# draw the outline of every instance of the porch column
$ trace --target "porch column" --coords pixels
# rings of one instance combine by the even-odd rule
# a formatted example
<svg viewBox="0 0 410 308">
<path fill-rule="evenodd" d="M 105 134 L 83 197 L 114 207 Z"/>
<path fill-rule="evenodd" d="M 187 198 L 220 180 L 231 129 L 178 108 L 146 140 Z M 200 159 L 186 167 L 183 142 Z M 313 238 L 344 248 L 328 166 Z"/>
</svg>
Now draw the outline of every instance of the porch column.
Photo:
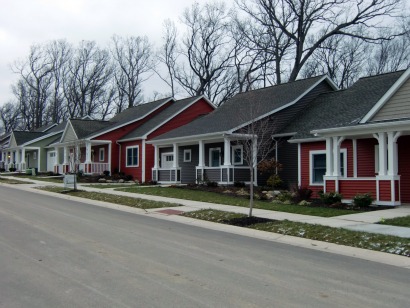
<svg viewBox="0 0 410 308">
<path fill-rule="evenodd" d="M 374 137 L 378 140 L 379 146 L 379 176 L 382 176 L 387 175 L 387 154 L 386 133 L 383 132 L 381 133 L 374 134 Z"/>
<path fill-rule="evenodd" d="M 68 150 L 67 146 L 64 146 L 64 148 L 63 155 L 64 155 L 63 159 L 63 163 L 64 165 L 68 164 Z"/>
<path fill-rule="evenodd" d="M 394 176 L 398 174 L 398 157 L 397 144 L 397 140 L 400 136 L 402 132 L 389 132 L 387 133 L 388 149 L 388 175 L 392 175 Z"/>
<path fill-rule="evenodd" d="M 326 138 L 326 176 L 330 176 L 333 175 L 333 141 L 332 137 L 327 137 L 329 138 Z"/>
<path fill-rule="evenodd" d="M 25 149 L 23 146 L 21 154 L 21 163 L 24 164 L 26 163 L 25 159 L 26 157 L 25 153 Z"/>
<path fill-rule="evenodd" d="M 178 145 L 179 144 L 175 143 L 173 145 L 173 154 L 174 158 L 173 163 L 173 168 L 178 168 L 179 164 L 178 159 L 179 158 L 178 155 Z"/>
<path fill-rule="evenodd" d="M 203 140 L 200 140 L 199 143 L 199 160 L 198 167 L 204 167 L 205 163 L 204 165 L 204 144 Z"/>
<path fill-rule="evenodd" d="M 154 168 L 157 169 L 158 167 L 158 146 L 156 145 L 154 145 Z"/>
<path fill-rule="evenodd" d="M 20 150 L 17 150 L 16 153 L 16 165 L 20 165 L 19 166 L 19 170 L 21 171 L 21 163 Z M 16 166 L 14 167 L 18 168 Z"/>
<path fill-rule="evenodd" d="M 342 142 L 344 139 L 344 137 L 333 137 L 333 176 L 340 176 L 340 146 Z"/>
<path fill-rule="evenodd" d="M 226 136 L 224 139 L 224 166 L 230 166 L 231 164 L 231 146 L 230 141 Z"/>
<path fill-rule="evenodd" d="M 86 164 L 90 164 L 92 162 L 91 159 L 91 142 L 86 142 L 86 158 L 85 162 Z"/>
</svg>

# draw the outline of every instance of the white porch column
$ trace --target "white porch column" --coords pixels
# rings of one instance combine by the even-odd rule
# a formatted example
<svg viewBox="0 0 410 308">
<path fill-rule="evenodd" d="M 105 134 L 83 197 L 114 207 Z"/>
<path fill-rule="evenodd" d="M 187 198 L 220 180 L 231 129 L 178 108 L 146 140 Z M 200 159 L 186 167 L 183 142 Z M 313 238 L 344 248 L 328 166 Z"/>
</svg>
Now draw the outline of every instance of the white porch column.
<svg viewBox="0 0 410 308">
<path fill-rule="evenodd" d="M 326 138 L 326 176 L 330 176 L 333 175 L 333 141 L 332 137 L 327 137 L 329 138 Z"/>
<path fill-rule="evenodd" d="M 333 137 L 333 176 L 340 176 L 340 146 L 342 142 L 344 139 L 344 137 Z"/>
<path fill-rule="evenodd" d="M 91 142 L 86 142 L 86 158 L 85 163 L 90 164 L 92 162 L 91 159 Z"/>
<path fill-rule="evenodd" d="M 63 156 L 64 155 L 63 159 L 63 163 L 64 165 L 68 164 L 68 150 L 67 146 L 64 146 L 64 149 L 63 154 L 64 152 Z"/>
<path fill-rule="evenodd" d="M 401 132 L 389 132 L 387 133 L 388 149 L 388 175 L 393 175 L 393 176 L 398 174 L 398 157 L 397 144 L 397 140 L 401 134 Z"/>
<path fill-rule="evenodd" d="M 199 160 L 198 167 L 203 167 L 205 166 L 204 161 L 204 144 L 203 140 L 200 140 L 199 143 Z"/>
<path fill-rule="evenodd" d="M 159 159 L 158 158 L 158 146 L 156 145 L 154 145 L 154 168 L 157 169 L 159 164 L 158 163 Z"/>
<path fill-rule="evenodd" d="M 386 133 L 383 132 L 381 133 L 374 134 L 374 137 L 378 140 L 379 146 L 379 176 L 382 176 L 387 175 L 387 152 Z"/>
<path fill-rule="evenodd" d="M 230 166 L 231 164 L 231 146 L 230 141 L 226 136 L 224 139 L 224 166 Z"/>
<path fill-rule="evenodd" d="M 16 164 L 21 164 L 20 150 L 17 150 L 16 153 Z"/>
<path fill-rule="evenodd" d="M 173 168 L 178 168 L 179 166 L 178 157 L 179 159 L 178 154 L 178 145 L 179 144 L 175 143 L 173 145 L 173 154 L 174 158 L 173 163 Z"/>
<path fill-rule="evenodd" d="M 25 150 L 24 146 L 22 149 L 21 156 L 21 163 L 24 164 L 26 163 L 25 159 L 26 157 Z"/>
<path fill-rule="evenodd" d="M 55 155 L 55 166 L 58 166 L 59 164 L 60 159 L 59 156 L 59 149 L 58 147 L 54 147 Z"/>
</svg>

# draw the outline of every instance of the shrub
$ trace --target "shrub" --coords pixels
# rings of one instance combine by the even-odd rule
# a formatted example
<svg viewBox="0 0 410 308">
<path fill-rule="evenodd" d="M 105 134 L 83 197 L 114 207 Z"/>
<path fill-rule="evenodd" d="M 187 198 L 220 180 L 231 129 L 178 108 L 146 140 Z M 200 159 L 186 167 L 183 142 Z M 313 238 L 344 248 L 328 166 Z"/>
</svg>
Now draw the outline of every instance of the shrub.
<svg viewBox="0 0 410 308">
<path fill-rule="evenodd" d="M 275 174 L 274 174 L 270 176 L 267 181 L 267 185 L 273 188 L 278 188 L 282 187 L 283 183 L 283 182 L 279 175 Z"/>
<path fill-rule="evenodd" d="M 312 190 L 306 187 L 303 187 L 297 186 L 293 189 L 294 195 L 294 199 L 295 203 L 299 203 L 301 201 L 307 201 L 311 199 L 312 191 Z"/>
<path fill-rule="evenodd" d="M 17 169 L 14 167 L 10 167 L 9 170 L 11 172 L 15 172 Z"/>
<path fill-rule="evenodd" d="M 294 196 L 291 192 L 287 191 L 283 191 L 276 197 L 276 201 L 277 200 L 284 203 L 291 203 L 292 199 L 293 201 Z"/>
<path fill-rule="evenodd" d="M 205 183 L 207 184 L 206 185 L 209 187 L 218 187 L 218 183 L 213 181 L 209 181 Z"/>
<path fill-rule="evenodd" d="M 366 193 L 367 194 L 356 194 L 353 199 L 353 204 L 358 207 L 366 207 L 370 206 L 373 201 L 373 199 L 370 194 Z"/>
<path fill-rule="evenodd" d="M 131 181 L 133 178 L 133 176 L 131 175 L 125 175 L 125 180 L 127 181 Z"/>
<path fill-rule="evenodd" d="M 234 183 L 234 187 L 239 187 L 237 188 L 244 187 L 246 186 L 244 182 L 239 181 L 235 181 Z"/>
<path fill-rule="evenodd" d="M 0 168 L 0 172 L 5 172 L 5 168 Z"/>
<path fill-rule="evenodd" d="M 324 204 L 329 205 L 335 204 L 336 203 L 340 203 L 342 198 L 342 195 L 336 192 L 325 192 L 327 193 L 320 192 L 319 194 L 320 198 Z"/>
<path fill-rule="evenodd" d="M 103 173 L 105 176 L 109 176 L 110 175 L 110 171 L 106 170 L 104 170 Z"/>
</svg>

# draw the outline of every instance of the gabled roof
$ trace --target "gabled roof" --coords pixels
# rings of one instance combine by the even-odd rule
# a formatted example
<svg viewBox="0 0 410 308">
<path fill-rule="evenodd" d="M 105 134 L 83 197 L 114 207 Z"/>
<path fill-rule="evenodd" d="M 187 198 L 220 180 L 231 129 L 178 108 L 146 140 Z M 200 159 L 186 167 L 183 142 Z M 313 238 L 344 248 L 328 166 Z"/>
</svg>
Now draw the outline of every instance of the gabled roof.
<svg viewBox="0 0 410 308">
<path fill-rule="evenodd" d="M 49 130 L 57 125 L 56 123 L 49 123 L 51 124 L 44 125 L 38 128 L 32 130 L 32 132 L 45 132 L 49 131 Z"/>
<path fill-rule="evenodd" d="M 199 100 L 203 98 L 210 105 L 214 108 L 216 107 L 213 104 L 203 96 L 197 96 L 184 99 L 178 100 L 173 103 L 168 107 L 143 124 L 124 136 L 119 141 L 131 140 L 141 138 L 145 136 L 153 131 L 157 128 L 170 120 L 187 108 Z"/>
<path fill-rule="evenodd" d="M 305 108 L 297 118 L 279 133 L 284 134 L 295 133 L 291 139 L 298 139 L 315 138 L 311 133 L 312 130 L 339 127 L 351 126 L 358 125 L 362 119 L 394 84 L 400 78 L 404 71 L 390 73 L 367 77 L 359 79 L 353 86 L 345 90 L 321 94 L 306 108 Z"/>
<path fill-rule="evenodd" d="M 28 142 L 33 140 L 44 136 L 48 134 L 46 132 L 42 132 L 24 131 L 13 131 L 12 133 L 12 137 L 13 135 L 17 145 L 18 146 L 20 146 Z"/>
<path fill-rule="evenodd" d="M 294 104 L 313 88 L 325 79 L 333 88 L 334 84 L 325 76 L 319 76 L 282 84 L 238 94 L 211 113 L 195 120 L 188 124 L 166 133 L 153 139 L 158 140 L 177 138 L 201 135 L 217 133 L 231 132 L 246 124 L 250 121 L 264 117 L 290 106 Z M 255 107 L 252 113 L 250 107 L 252 103 Z"/>
<path fill-rule="evenodd" d="M 91 120 L 87 119 L 71 119 L 69 120 L 71 124 L 71 125 L 75 132 L 78 139 L 82 139 L 95 132 L 106 128 L 111 126 L 113 124 L 108 121 Z"/>
</svg>

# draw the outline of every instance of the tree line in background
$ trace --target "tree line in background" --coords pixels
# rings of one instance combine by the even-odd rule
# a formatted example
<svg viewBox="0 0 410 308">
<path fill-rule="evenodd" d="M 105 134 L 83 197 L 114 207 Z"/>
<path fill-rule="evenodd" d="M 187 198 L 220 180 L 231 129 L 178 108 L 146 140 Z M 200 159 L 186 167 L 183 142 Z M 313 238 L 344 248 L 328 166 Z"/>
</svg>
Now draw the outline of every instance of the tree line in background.
<svg viewBox="0 0 410 308">
<path fill-rule="evenodd" d="M 410 66 L 410 19 L 403 0 L 235 0 L 235 7 L 228 9 L 225 4 L 216 2 L 200 4 L 196 3 L 186 9 L 180 19 L 182 26 L 178 28 L 172 20 L 165 20 L 161 46 L 155 48 L 147 37 L 135 36 L 129 37 L 113 36 L 108 47 L 104 48 L 91 41 L 83 41 L 75 46 L 65 40 L 58 40 L 32 46 L 27 57 L 12 64 L 11 68 L 19 77 L 17 82 L 11 86 L 15 99 L 1 106 L 1 124 L 6 132 L 14 129 L 29 130 L 71 118 L 89 116 L 104 120 L 123 110 L 144 102 L 143 84 L 156 73 L 165 83 L 163 91 L 154 93 L 150 100 L 171 96 L 194 96 L 204 94 L 218 106 L 237 93 L 321 74 L 328 74 L 340 88 L 347 88 L 360 77 L 404 69 Z"/>
</svg>

